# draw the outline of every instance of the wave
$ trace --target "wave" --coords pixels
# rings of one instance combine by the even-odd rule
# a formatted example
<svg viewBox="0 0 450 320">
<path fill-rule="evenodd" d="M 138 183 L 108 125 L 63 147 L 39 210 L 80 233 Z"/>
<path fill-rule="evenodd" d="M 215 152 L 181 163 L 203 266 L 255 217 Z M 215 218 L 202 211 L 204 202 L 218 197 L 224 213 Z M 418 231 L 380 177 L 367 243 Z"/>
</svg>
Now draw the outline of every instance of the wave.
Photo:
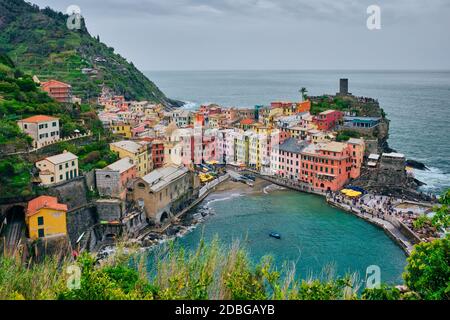
<svg viewBox="0 0 450 320">
<path fill-rule="evenodd" d="M 270 192 L 283 190 L 287 189 L 281 186 L 279 186 L 275 184 L 271 184 L 267 186 L 263 189 L 263 193 L 265 194 L 269 194 Z"/>
<path fill-rule="evenodd" d="M 184 103 L 184 105 L 180 108 L 183 109 L 190 110 L 194 110 L 198 108 L 198 104 L 194 102 L 187 101 L 183 101 Z"/>
<path fill-rule="evenodd" d="M 226 201 L 239 197 L 243 196 L 241 195 L 243 194 L 234 193 L 229 195 L 228 196 L 214 199 L 212 199 L 206 202 L 204 206 L 205 208 L 209 208 L 209 205 L 213 203 L 222 201 Z"/>
<path fill-rule="evenodd" d="M 450 174 L 444 172 L 438 168 L 430 167 L 429 170 L 424 171 L 420 170 L 414 169 L 414 174 L 415 178 L 427 184 L 419 189 L 424 192 L 439 192 L 446 188 L 450 188 Z"/>
</svg>

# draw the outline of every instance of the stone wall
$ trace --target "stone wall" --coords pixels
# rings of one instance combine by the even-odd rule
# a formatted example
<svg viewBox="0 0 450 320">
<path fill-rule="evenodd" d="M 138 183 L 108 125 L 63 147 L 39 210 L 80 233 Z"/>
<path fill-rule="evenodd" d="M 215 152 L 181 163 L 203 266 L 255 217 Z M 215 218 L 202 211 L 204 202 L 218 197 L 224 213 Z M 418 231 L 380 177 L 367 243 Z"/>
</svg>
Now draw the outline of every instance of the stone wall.
<svg viewBox="0 0 450 320">
<path fill-rule="evenodd" d="M 97 212 L 96 208 L 92 206 L 93 207 L 88 207 L 70 212 L 68 212 L 67 217 L 67 223 L 68 235 L 73 246 L 77 240 L 84 232 L 88 233 L 89 230 L 99 221 Z M 87 236 L 87 234 L 84 235 Z"/>
<path fill-rule="evenodd" d="M 87 192 L 88 191 L 84 175 L 71 180 L 67 181 L 48 187 L 44 188 L 43 192 L 40 192 L 43 194 L 57 197 L 60 203 L 68 204 L 68 211 L 88 205 Z"/>
<path fill-rule="evenodd" d="M 119 171 L 107 170 L 103 169 L 101 170 L 96 170 L 95 172 L 97 189 L 100 195 L 102 196 L 115 197 L 119 197 L 121 192 L 120 187 L 120 175 Z"/>
<path fill-rule="evenodd" d="M 122 201 L 114 199 L 101 199 L 96 201 L 95 205 L 96 204 L 99 221 L 119 221 L 123 217 L 124 213 L 124 204 Z"/>
</svg>

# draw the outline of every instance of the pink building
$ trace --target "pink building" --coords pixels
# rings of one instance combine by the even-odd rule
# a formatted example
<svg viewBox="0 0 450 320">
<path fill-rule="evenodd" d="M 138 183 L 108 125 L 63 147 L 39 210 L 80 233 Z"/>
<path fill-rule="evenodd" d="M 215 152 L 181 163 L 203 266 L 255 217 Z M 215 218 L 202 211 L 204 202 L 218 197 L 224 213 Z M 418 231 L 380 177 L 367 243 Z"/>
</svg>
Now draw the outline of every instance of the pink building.
<svg viewBox="0 0 450 320">
<path fill-rule="evenodd" d="M 352 177 L 352 166 L 356 166 L 353 170 L 355 175 L 358 171 L 358 165 L 353 163 L 353 149 L 351 144 L 334 142 L 311 144 L 302 151 L 301 156 L 301 171 L 300 180 L 305 183 L 309 184 L 313 189 L 320 191 L 339 191 Z"/>
<path fill-rule="evenodd" d="M 278 165 L 279 167 L 278 174 L 282 177 L 294 180 L 300 180 L 301 164 L 301 152 L 306 148 L 308 144 L 306 142 L 298 140 L 294 138 L 289 138 L 283 142 L 285 143 L 280 144 L 279 149 L 279 160 Z"/>
<path fill-rule="evenodd" d="M 319 130 L 326 131 L 328 131 L 335 127 L 342 119 L 343 117 L 343 113 L 339 111 L 335 110 L 327 110 L 314 117 L 314 122 L 317 126 Z"/>
</svg>

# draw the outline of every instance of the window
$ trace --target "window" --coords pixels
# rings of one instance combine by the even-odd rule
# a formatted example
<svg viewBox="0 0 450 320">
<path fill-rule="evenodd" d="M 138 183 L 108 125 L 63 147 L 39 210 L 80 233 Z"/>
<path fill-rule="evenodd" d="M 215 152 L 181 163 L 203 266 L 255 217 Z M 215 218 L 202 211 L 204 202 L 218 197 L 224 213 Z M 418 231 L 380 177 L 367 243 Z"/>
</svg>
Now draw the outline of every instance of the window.
<svg viewBox="0 0 450 320">
<path fill-rule="evenodd" d="M 60 180 L 63 180 L 63 175 L 61 174 L 60 176 Z"/>
<path fill-rule="evenodd" d="M 24 129 L 28 129 L 28 125 L 26 124 L 24 124 Z"/>
<path fill-rule="evenodd" d="M 44 217 L 38 217 L 37 221 L 39 226 L 43 226 L 44 224 Z"/>
<path fill-rule="evenodd" d="M 65 168 L 68 168 L 69 166 L 69 164 L 67 162 L 65 165 Z"/>
<path fill-rule="evenodd" d="M 75 161 L 72 161 L 72 166 L 75 166 Z"/>
<path fill-rule="evenodd" d="M 54 177 L 51 177 L 50 181 L 51 179 L 51 182 L 54 182 Z"/>
<path fill-rule="evenodd" d="M 59 168 L 61 171 L 63 167 L 61 166 L 63 165 L 59 165 Z"/>
<path fill-rule="evenodd" d="M 58 126 L 57 125 L 57 122 L 53 122 L 52 125 L 54 127 Z"/>
<path fill-rule="evenodd" d="M 38 229 L 38 237 L 41 238 L 45 237 L 45 234 L 44 229 Z"/>
<path fill-rule="evenodd" d="M 145 184 L 141 183 L 138 183 L 137 187 L 138 185 L 138 188 L 143 189 L 145 189 Z"/>
</svg>

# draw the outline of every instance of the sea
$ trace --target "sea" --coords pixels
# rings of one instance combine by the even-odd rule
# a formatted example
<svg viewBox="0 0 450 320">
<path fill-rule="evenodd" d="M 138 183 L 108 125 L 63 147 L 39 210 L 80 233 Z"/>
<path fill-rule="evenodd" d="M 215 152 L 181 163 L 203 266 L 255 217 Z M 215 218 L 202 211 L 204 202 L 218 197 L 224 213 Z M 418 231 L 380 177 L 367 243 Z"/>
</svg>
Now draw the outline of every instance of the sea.
<svg viewBox="0 0 450 320">
<path fill-rule="evenodd" d="M 424 171 L 414 170 L 416 178 L 427 184 L 421 188 L 424 192 L 438 194 L 450 187 L 450 71 L 327 71 L 323 70 L 311 71 L 153 71 L 145 73 L 168 97 L 186 102 L 184 108 L 194 109 L 202 104 L 216 103 L 225 107 L 229 106 L 245 108 L 269 104 L 273 101 L 296 101 L 300 99 L 299 88 L 306 87 L 309 95 L 334 94 L 339 91 L 339 78 L 349 78 L 349 90 L 353 95 L 377 98 L 391 121 L 390 126 L 389 146 L 399 152 L 405 154 L 407 158 L 423 162 L 429 169 Z M 356 272 L 364 279 L 367 266 L 378 265 L 382 273 L 382 281 L 390 283 L 402 283 L 401 274 L 406 262 L 404 253 L 383 231 L 340 210 L 327 206 L 320 197 L 285 190 L 255 195 L 245 195 L 225 198 L 208 204 L 213 214 L 201 225 L 177 242 L 184 247 L 195 248 L 200 238 L 209 239 L 217 235 L 226 245 L 238 239 L 245 242 L 255 263 L 264 255 L 273 255 L 279 268 L 287 261 L 296 262 L 298 276 L 305 277 L 311 274 L 319 275 L 325 265 L 333 265 L 339 275 L 349 272 Z M 276 231 L 282 234 L 281 241 L 267 237 L 270 231 Z"/>
</svg>

